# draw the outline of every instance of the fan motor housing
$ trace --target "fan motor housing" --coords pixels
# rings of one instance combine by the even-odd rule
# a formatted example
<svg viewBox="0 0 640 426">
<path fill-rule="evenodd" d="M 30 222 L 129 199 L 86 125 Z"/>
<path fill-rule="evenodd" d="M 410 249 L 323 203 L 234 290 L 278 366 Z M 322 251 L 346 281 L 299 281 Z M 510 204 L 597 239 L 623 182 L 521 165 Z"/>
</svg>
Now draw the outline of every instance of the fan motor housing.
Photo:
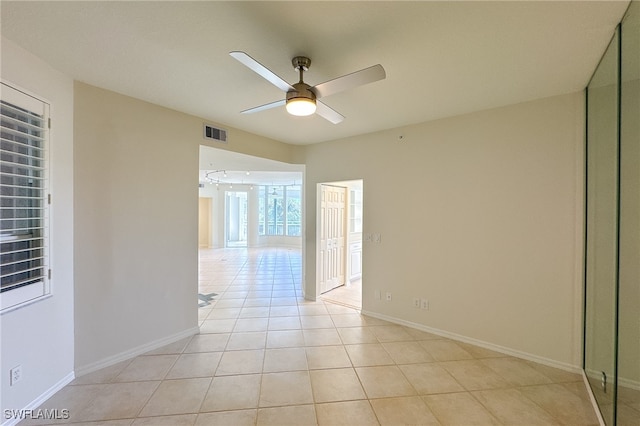
<svg viewBox="0 0 640 426">
<path fill-rule="evenodd" d="M 300 98 L 310 99 L 315 102 L 316 98 L 315 94 L 310 90 L 309 90 L 311 86 L 303 82 L 299 82 L 299 83 L 292 84 L 295 90 L 289 90 L 286 94 L 286 98 L 287 102 L 293 99 Z"/>
</svg>

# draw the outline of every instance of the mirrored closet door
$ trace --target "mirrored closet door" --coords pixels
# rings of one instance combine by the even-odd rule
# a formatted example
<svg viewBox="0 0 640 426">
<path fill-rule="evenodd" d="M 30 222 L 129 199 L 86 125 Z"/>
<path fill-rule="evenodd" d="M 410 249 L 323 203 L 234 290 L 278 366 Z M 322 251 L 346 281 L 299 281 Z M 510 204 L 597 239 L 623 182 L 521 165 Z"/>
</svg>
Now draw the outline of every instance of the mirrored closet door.
<svg viewBox="0 0 640 426">
<path fill-rule="evenodd" d="M 584 370 L 601 415 L 607 425 L 637 425 L 640 417 L 640 2 L 633 1 L 606 51 L 587 88 L 586 207 L 584 358 Z"/>
</svg>

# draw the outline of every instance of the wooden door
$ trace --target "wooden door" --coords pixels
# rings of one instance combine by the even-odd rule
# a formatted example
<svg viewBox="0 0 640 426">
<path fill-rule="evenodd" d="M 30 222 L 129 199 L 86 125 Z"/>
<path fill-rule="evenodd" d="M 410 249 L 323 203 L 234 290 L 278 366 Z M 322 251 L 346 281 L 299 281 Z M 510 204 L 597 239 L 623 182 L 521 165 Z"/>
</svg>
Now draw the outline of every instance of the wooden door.
<svg viewBox="0 0 640 426">
<path fill-rule="evenodd" d="M 211 248 L 211 204 L 212 198 L 199 197 L 199 224 L 198 228 L 199 242 L 199 248 Z"/>
</svg>

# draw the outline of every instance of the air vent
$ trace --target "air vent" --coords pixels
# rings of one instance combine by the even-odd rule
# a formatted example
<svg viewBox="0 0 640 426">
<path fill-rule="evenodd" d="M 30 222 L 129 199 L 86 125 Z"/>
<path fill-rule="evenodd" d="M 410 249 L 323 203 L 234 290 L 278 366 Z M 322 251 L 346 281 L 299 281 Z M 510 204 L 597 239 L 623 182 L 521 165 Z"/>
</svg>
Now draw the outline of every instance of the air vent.
<svg viewBox="0 0 640 426">
<path fill-rule="evenodd" d="M 227 143 L 227 131 L 223 129 L 216 128 L 210 125 L 204 124 L 204 138 L 207 139 L 214 140 L 220 142 Z"/>
</svg>

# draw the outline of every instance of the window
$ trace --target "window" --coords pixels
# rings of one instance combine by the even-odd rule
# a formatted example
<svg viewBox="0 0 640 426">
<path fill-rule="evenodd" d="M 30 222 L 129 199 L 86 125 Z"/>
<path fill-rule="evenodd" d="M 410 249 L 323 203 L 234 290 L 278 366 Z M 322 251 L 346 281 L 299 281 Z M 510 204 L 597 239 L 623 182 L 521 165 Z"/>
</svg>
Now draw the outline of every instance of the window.
<svg viewBox="0 0 640 426">
<path fill-rule="evenodd" d="M 259 219 L 258 228 L 258 234 L 262 236 L 266 234 L 266 209 L 265 205 L 266 201 L 266 195 L 265 197 L 267 186 L 258 186 L 258 215 Z"/>
<path fill-rule="evenodd" d="M 267 196 L 266 208 L 267 212 L 266 216 L 267 222 L 267 235 L 284 235 L 284 221 L 285 213 L 283 204 L 284 200 L 284 194 L 281 186 L 272 186 L 267 188 L 266 196 Z"/>
<path fill-rule="evenodd" d="M 301 236 L 301 186 L 297 185 L 270 185 L 270 186 L 258 186 L 259 235 L 276 236 Z"/>
<path fill-rule="evenodd" d="M 48 115 L 49 105 L 12 87 L 2 83 L 2 93 L 0 101 L 0 137 L 1 141 L 0 200 L 0 242 L 1 246 L 0 265 L 0 310 L 4 312 L 43 297 L 50 293 L 48 259 L 48 204 L 47 200 L 48 172 L 47 146 L 48 130 Z"/>
<path fill-rule="evenodd" d="M 286 189 L 286 235 L 291 236 L 301 236 L 301 186 L 287 186 Z"/>
</svg>

